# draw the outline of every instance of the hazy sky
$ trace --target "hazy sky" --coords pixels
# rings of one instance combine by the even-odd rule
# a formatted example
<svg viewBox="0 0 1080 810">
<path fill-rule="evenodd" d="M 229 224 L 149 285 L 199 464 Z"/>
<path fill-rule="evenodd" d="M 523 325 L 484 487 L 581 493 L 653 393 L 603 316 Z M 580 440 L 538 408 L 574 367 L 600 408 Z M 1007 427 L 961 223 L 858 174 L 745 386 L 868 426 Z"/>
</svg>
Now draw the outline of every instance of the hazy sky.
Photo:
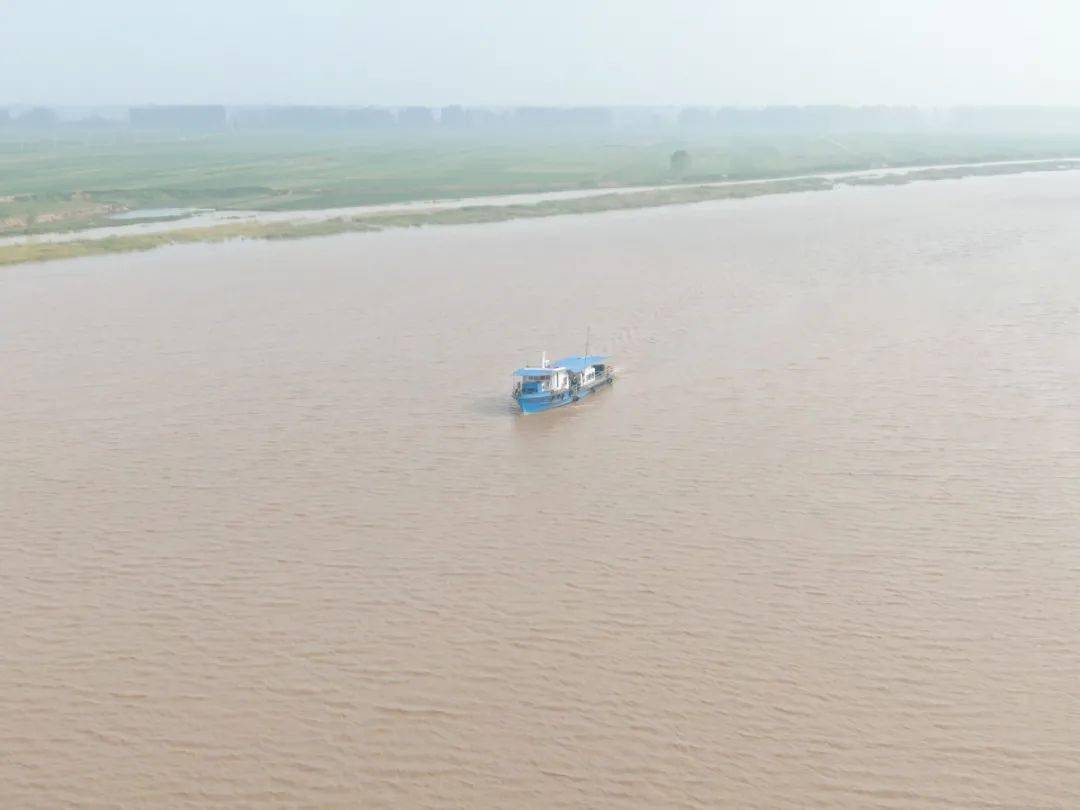
<svg viewBox="0 0 1080 810">
<path fill-rule="evenodd" d="M 969 103 L 1080 104 L 1080 0 L 610 0 L 38 0 L 0 0 L 0 103 L 103 104 L 138 102 L 184 103 L 443 104 L 693 104 L 872 103 L 938 105 Z"/>
</svg>

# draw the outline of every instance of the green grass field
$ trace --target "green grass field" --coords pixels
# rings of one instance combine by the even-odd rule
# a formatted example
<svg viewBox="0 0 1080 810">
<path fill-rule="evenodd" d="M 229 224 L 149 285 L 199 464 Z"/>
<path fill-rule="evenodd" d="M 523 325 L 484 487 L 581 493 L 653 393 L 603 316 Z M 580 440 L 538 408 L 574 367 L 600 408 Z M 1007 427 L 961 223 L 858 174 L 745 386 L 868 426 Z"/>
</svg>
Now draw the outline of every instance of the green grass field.
<svg viewBox="0 0 1080 810">
<path fill-rule="evenodd" d="M 115 235 L 106 238 L 53 241 L 32 240 L 0 246 L 0 265 L 47 261 L 82 256 L 148 250 L 166 245 L 199 242 L 217 242 L 235 239 L 292 239 L 428 225 L 459 225 L 489 223 L 520 219 L 592 213 L 745 198 L 771 194 L 829 191 L 842 185 L 893 184 L 1041 171 L 1071 171 L 1080 169 L 1080 161 L 1051 160 L 1028 164 L 1003 164 L 962 168 L 915 169 L 882 177 L 858 176 L 841 179 L 813 176 L 733 184 L 682 185 L 606 193 L 567 199 L 544 200 L 527 204 L 476 204 L 441 209 L 432 207 L 409 211 L 365 211 L 314 221 L 245 222 L 182 228 L 165 232 Z"/>
<path fill-rule="evenodd" d="M 112 213 L 143 208 L 182 207 L 271 210 L 310 209 L 523 192 L 773 177 L 869 168 L 1071 156 L 1080 153 L 1080 136 L 983 137 L 967 135 L 736 136 L 660 137 L 630 136 L 492 139 L 440 134 L 403 136 L 226 134 L 202 137 L 150 137 L 115 131 L 52 138 L 6 135 L 0 138 L 0 236 L 76 229 L 104 223 Z M 670 155 L 679 148 L 690 152 L 690 166 L 678 175 L 670 170 Z"/>
</svg>

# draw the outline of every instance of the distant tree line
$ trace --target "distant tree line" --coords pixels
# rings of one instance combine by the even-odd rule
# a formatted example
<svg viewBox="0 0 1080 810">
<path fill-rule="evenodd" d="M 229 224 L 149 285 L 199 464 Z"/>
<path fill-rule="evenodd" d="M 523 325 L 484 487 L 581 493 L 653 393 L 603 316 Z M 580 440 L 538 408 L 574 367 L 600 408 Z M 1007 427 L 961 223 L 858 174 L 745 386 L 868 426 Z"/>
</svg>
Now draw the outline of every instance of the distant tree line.
<svg viewBox="0 0 1080 810">
<path fill-rule="evenodd" d="M 129 122 L 131 127 L 137 129 L 189 130 L 204 131 L 222 130 L 226 128 L 228 120 L 226 107 L 219 105 L 194 105 L 176 106 L 155 106 L 135 107 L 129 108 Z"/>
<path fill-rule="evenodd" d="M 0 110 L 0 125 L 8 125 L 16 127 L 40 129 L 52 128 L 58 124 L 58 114 L 52 109 L 44 107 L 33 107 L 12 113 L 8 109 Z"/>
<path fill-rule="evenodd" d="M 566 132 L 643 132 L 739 134 L 744 133 L 918 132 L 952 131 L 997 133 L 1080 132 L 1080 107 L 958 107 L 934 109 L 888 106 L 647 107 L 557 106 L 477 107 L 451 105 L 438 108 L 419 106 L 391 107 L 302 106 L 227 107 L 223 105 L 146 105 L 124 109 L 86 110 L 40 107 L 0 108 L 0 128 L 46 130 L 58 127 L 129 128 L 136 130 L 210 132 L 228 130 L 371 131 L 551 133 Z"/>
<path fill-rule="evenodd" d="M 297 106 L 235 109 L 230 114 L 231 125 L 237 129 L 382 129 L 395 128 L 409 130 L 504 130 L 611 129 L 614 121 L 613 110 L 601 107 L 563 108 L 555 107 L 523 107 L 506 109 L 472 108 L 459 105 L 451 105 L 440 108 L 413 106 L 394 108 L 369 107 L 359 108 Z"/>
<path fill-rule="evenodd" d="M 933 109 L 897 106 L 771 106 L 759 108 L 717 107 L 692 107 L 682 109 L 678 116 L 679 127 L 685 130 L 734 133 L 749 132 L 825 133 L 830 132 L 918 132 L 941 131 L 990 132 L 1080 132 L 1080 107 L 958 107 Z"/>
</svg>

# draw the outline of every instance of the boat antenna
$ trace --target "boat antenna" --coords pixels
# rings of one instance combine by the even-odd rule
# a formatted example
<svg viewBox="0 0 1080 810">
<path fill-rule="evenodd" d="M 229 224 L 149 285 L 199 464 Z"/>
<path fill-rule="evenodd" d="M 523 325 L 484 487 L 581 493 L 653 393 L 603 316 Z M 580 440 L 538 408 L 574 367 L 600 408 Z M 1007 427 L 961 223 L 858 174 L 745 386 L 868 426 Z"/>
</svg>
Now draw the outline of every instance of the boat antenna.
<svg viewBox="0 0 1080 810">
<path fill-rule="evenodd" d="M 587 328 L 585 346 L 584 364 L 588 366 L 588 353 L 590 332 L 590 328 L 588 325 Z"/>
</svg>

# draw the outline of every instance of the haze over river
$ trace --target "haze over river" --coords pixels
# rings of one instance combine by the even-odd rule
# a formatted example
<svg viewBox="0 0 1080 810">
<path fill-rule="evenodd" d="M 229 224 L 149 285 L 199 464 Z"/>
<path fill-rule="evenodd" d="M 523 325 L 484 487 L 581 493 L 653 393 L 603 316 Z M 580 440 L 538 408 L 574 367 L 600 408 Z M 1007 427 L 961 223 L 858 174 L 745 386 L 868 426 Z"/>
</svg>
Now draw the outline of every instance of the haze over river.
<svg viewBox="0 0 1080 810">
<path fill-rule="evenodd" d="M 305 241 L 198 245 L 0 270 L 0 806 L 11 807 L 717 808 L 1078 808 L 1080 791 L 1080 172 L 871 187 L 492 225 L 396 230 Z M 527 418 L 513 412 L 510 371 L 526 362 L 581 351 L 588 323 L 594 350 L 614 353 L 620 382 L 579 405 Z"/>
</svg>

